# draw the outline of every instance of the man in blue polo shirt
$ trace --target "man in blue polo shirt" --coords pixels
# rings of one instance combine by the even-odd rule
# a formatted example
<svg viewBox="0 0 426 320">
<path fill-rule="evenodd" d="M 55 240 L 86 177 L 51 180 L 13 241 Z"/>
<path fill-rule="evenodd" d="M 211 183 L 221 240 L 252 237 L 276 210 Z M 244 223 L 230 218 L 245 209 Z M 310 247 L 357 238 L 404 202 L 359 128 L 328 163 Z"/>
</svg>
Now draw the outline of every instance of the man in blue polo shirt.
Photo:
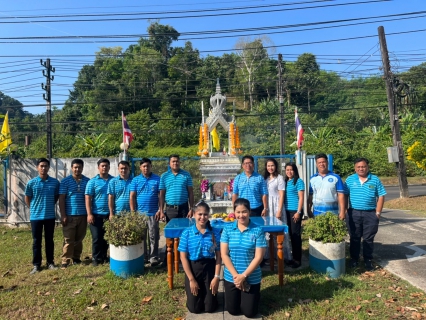
<svg viewBox="0 0 426 320">
<path fill-rule="evenodd" d="M 108 244 L 104 237 L 105 231 L 103 226 L 105 221 L 107 221 L 109 217 L 108 196 L 107 192 L 109 182 L 114 178 L 109 174 L 110 166 L 110 160 L 103 158 L 97 162 L 99 174 L 90 180 L 86 186 L 85 195 L 87 215 L 87 221 L 89 225 L 92 236 L 92 265 L 96 266 L 101 263 L 108 262 L 107 252 L 108 248 Z"/>
<path fill-rule="evenodd" d="M 386 191 L 378 177 L 369 172 L 369 161 L 365 158 L 357 158 L 354 163 L 355 173 L 347 178 L 346 185 L 349 192 L 349 204 L 347 224 L 350 235 L 350 244 L 351 266 L 357 268 L 360 251 L 361 237 L 363 238 L 363 255 L 366 270 L 373 270 L 372 262 L 374 245 L 374 238 L 378 230 L 379 221 L 385 198 Z"/>
<path fill-rule="evenodd" d="M 308 202 L 308 213 L 310 217 L 326 213 L 327 212 L 331 212 L 338 215 L 341 220 L 345 220 L 346 206 L 346 189 L 344 184 L 339 175 L 336 174 L 328 170 L 328 158 L 324 153 L 315 155 L 315 159 L 318 172 L 310 178 L 310 184 Z"/>
<path fill-rule="evenodd" d="M 108 203 L 109 207 L 110 217 L 111 218 L 116 214 L 122 211 L 130 211 L 129 199 L 130 201 L 130 186 L 132 181 L 132 177 L 130 177 L 130 165 L 128 161 L 120 161 L 118 165 L 119 176 L 116 177 L 111 180 L 108 185 Z"/>
<path fill-rule="evenodd" d="M 44 158 L 37 159 L 37 169 L 39 176 L 29 181 L 26 186 L 25 193 L 25 202 L 30 208 L 30 218 L 33 241 L 33 268 L 30 274 L 34 274 L 40 271 L 42 260 L 42 236 L 44 227 L 45 249 L 47 268 L 51 270 L 58 269 L 54 264 L 54 242 L 55 216 L 55 205 L 58 199 L 59 193 L 59 181 L 49 176 L 48 172 L 50 168 L 50 161 Z"/>
<path fill-rule="evenodd" d="M 140 168 L 141 174 L 133 179 L 130 188 L 130 210 L 139 212 L 148 215 L 148 229 L 150 248 L 149 255 L 147 255 L 152 266 L 158 265 L 159 261 L 158 249 L 159 247 L 159 222 L 160 217 L 159 204 L 159 193 L 160 177 L 152 172 L 152 164 L 150 159 L 146 158 L 142 158 L 140 162 Z"/>
<path fill-rule="evenodd" d="M 59 206 L 61 214 L 61 220 L 64 239 L 62 259 L 61 268 L 66 268 L 70 264 L 72 259 L 73 264 L 81 264 L 81 255 L 83 247 L 83 241 L 85 237 L 87 229 L 87 213 L 85 203 L 85 188 L 90 179 L 82 174 L 84 163 L 82 159 L 74 159 L 71 163 L 71 168 L 72 174 L 62 180 L 60 185 L 59 194 Z"/>
<path fill-rule="evenodd" d="M 245 198 L 250 202 L 251 216 L 266 216 L 268 211 L 268 192 L 267 185 L 264 178 L 261 175 L 254 171 L 254 157 L 247 155 L 242 158 L 242 167 L 244 171 L 234 178 L 232 202 L 233 204 L 237 198 Z"/>
<path fill-rule="evenodd" d="M 174 218 L 192 217 L 193 213 L 194 200 L 193 189 L 193 182 L 190 173 L 184 170 L 180 169 L 180 160 L 179 155 L 171 155 L 169 158 L 169 163 L 170 169 L 161 175 L 159 190 L 160 188 L 160 196 L 159 200 L 160 208 L 160 218 L 162 219 L 165 217 L 168 221 Z M 164 214 L 163 209 L 166 204 L 166 217 Z"/>
</svg>

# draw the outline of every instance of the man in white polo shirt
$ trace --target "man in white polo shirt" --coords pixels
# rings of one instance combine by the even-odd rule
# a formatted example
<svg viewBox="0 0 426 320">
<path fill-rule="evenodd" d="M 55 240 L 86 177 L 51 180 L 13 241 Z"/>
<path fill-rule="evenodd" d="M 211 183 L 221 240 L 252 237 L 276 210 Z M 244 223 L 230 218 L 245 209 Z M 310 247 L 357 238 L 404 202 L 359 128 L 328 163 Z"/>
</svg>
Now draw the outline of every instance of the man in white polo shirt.
<svg viewBox="0 0 426 320">
<path fill-rule="evenodd" d="M 340 220 L 345 220 L 346 204 L 346 189 L 344 184 L 339 175 L 338 175 L 328 170 L 328 158 L 324 153 L 315 155 L 315 159 L 318 172 L 310 178 L 310 183 L 308 203 L 308 212 L 311 217 L 329 212 L 339 215 Z"/>
</svg>

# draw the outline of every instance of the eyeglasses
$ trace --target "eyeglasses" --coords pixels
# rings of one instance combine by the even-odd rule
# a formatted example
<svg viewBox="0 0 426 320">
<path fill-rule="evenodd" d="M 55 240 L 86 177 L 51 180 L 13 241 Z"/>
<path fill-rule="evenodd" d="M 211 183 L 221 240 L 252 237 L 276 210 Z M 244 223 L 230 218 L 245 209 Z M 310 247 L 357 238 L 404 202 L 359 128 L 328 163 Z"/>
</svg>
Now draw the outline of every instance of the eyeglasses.
<svg viewBox="0 0 426 320">
<path fill-rule="evenodd" d="M 253 162 L 244 162 L 243 165 L 253 165 Z"/>
</svg>

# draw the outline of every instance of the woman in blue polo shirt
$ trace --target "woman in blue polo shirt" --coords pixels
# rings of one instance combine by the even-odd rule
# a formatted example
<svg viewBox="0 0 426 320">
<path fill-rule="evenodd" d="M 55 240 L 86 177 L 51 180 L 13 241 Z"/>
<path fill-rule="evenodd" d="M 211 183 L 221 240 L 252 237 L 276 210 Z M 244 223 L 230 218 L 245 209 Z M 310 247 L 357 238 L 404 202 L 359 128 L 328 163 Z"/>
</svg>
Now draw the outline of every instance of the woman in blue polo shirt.
<svg viewBox="0 0 426 320">
<path fill-rule="evenodd" d="M 291 236 L 291 240 L 293 260 L 289 265 L 293 268 L 297 268 L 301 266 L 302 244 L 301 233 L 302 211 L 304 200 L 305 188 L 303 180 L 299 178 L 299 175 L 297 167 L 294 163 L 287 163 L 285 167 L 285 175 L 286 173 L 285 181 L 286 185 L 285 190 L 285 207 L 287 218 L 289 228 L 289 232 Z"/>
<path fill-rule="evenodd" d="M 261 271 L 260 267 L 266 247 L 266 242 L 264 234 L 260 227 L 253 223 L 250 219 L 250 204 L 248 200 L 243 198 L 238 198 L 234 203 L 234 212 L 236 217 L 236 221 L 227 225 L 223 230 L 221 238 L 221 255 L 225 266 L 224 275 L 225 299 L 225 305 L 228 312 L 232 315 L 237 315 L 242 312 L 246 317 L 250 318 L 255 317 L 258 312 L 258 308 L 260 296 Z"/>
<path fill-rule="evenodd" d="M 212 229 L 209 219 L 210 208 L 206 203 L 202 202 L 195 206 L 194 213 L 195 224 L 184 230 L 181 236 L 178 249 L 185 274 L 185 289 L 187 297 L 187 308 L 192 313 L 213 312 L 217 309 L 218 303 L 216 295 L 218 288 L 220 278 L 221 258 L 219 249 L 220 237 L 220 232 Z"/>
</svg>

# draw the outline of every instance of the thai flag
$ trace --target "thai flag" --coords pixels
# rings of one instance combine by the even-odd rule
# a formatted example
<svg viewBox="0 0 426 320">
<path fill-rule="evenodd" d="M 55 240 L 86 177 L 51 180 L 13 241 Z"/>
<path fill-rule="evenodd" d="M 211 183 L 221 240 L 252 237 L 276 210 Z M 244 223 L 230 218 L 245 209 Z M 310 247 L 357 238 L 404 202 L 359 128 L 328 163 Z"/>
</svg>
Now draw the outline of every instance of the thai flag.
<svg viewBox="0 0 426 320">
<path fill-rule="evenodd" d="M 129 147 L 132 140 L 133 140 L 133 136 L 123 112 L 122 113 L 122 118 L 123 136 L 123 143 L 126 143 Z"/>
<path fill-rule="evenodd" d="M 295 124 L 297 141 L 297 145 L 298 149 L 300 149 L 302 145 L 304 137 L 303 136 L 304 130 L 302 126 L 298 116 L 297 109 L 295 109 Z"/>
</svg>

